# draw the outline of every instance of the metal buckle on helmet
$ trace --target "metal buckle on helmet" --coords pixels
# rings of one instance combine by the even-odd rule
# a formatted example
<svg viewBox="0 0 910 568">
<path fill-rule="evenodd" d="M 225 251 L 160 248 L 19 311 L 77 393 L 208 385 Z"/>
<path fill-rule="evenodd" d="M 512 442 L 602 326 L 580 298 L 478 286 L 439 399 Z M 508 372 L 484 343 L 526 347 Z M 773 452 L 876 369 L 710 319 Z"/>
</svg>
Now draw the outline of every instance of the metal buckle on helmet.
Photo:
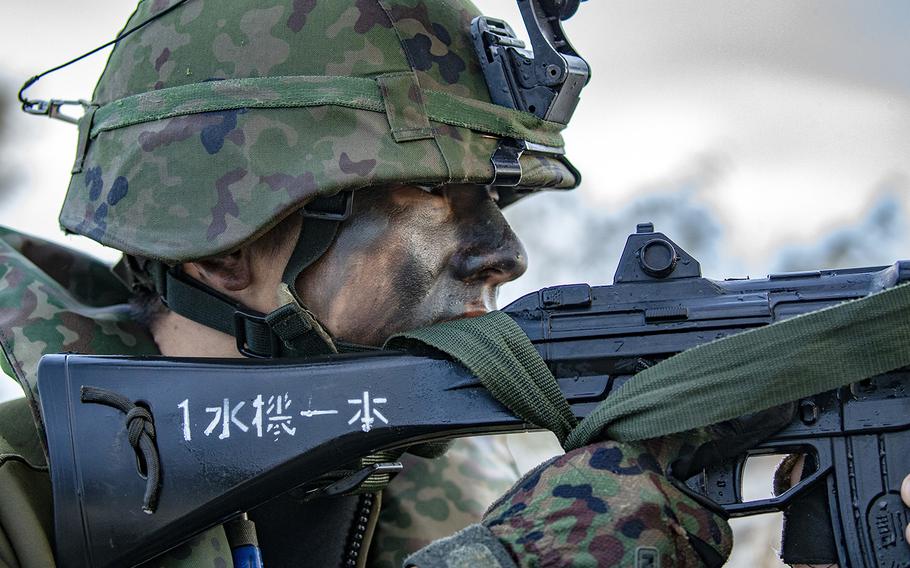
<svg viewBox="0 0 910 568">
<path fill-rule="evenodd" d="M 303 217 L 335 221 L 344 221 L 351 215 L 353 208 L 353 191 L 345 191 L 332 196 L 315 198 L 300 209 L 300 213 Z"/>
<path fill-rule="evenodd" d="M 523 171 L 519 160 L 525 151 L 556 156 L 564 156 L 564 149 L 546 146 L 512 138 L 507 138 L 501 140 L 491 159 L 494 171 L 494 177 L 489 185 L 497 187 L 514 187 L 521 183 Z M 571 167 L 567 160 L 563 159 L 567 167 Z"/>
<path fill-rule="evenodd" d="M 79 118 L 60 113 L 60 107 L 67 105 L 80 105 L 87 110 L 91 105 L 90 101 L 80 100 L 66 100 L 52 99 L 48 101 L 44 100 L 33 100 L 26 97 L 25 92 L 32 86 L 45 76 L 67 67 L 107 47 L 114 45 L 154 21 L 177 9 L 189 0 L 177 0 L 175 3 L 129 29 L 123 31 L 112 40 L 101 45 L 83 54 L 64 63 L 29 78 L 21 87 L 18 94 L 18 99 L 24 112 L 31 115 L 46 116 L 74 124 L 79 122 Z"/>
<path fill-rule="evenodd" d="M 520 162 L 520 157 L 527 148 L 526 141 L 508 138 L 500 141 L 499 145 L 491 158 L 494 171 L 494 177 L 490 184 L 491 186 L 510 187 L 516 186 L 521 182 L 522 174 L 522 168 Z"/>
<path fill-rule="evenodd" d="M 248 311 L 238 304 L 233 315 L 234 329 L 234 335 L 236 342 L 236 347 L 239 353 L 248 358 L 274 358 L 280 351 L 279 338 L 272 333 L 264 315 L 257 312 Z M 269 344 L 270 352 L 266 353 L 255 351 L 248 341 L 248 334 L 247 321 L 265 330 L 269 338 Z"/>
<path fill-rule="evenodd" d="M 73 124 L 78 124 L 79 117 L 69 115 L 61 112 L 61 107 L 66 106 L 81 106 L 84 110 L 90 107 L 91 103 L 85 100 L 64 100 L 53 99 L 49 100 L 27 100 L 22 103 L 22 110 L 28 114 L 43 116 L 56 119 Z"/>
</svg>

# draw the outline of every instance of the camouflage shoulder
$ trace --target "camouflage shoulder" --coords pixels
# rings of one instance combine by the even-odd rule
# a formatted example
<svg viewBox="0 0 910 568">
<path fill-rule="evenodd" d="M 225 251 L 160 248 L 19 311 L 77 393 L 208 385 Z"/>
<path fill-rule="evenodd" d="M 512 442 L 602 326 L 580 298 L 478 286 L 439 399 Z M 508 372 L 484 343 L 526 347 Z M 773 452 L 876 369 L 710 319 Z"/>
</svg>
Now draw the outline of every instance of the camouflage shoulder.
<svg viewBox="0 0 910 568">
<path fill-rule="evenodd" d="M 112 272 L 108 265 L 89 255 L 71 248 L 34 236 L 19 232 L 7 227 L 0 226 L 0 239 L 61 285 L 73 298 L 86 305 L 99 307 L 127 303 L 129 299 L 129 291 Z"/>
<path fill-rule="evenodd" d="M 458 439 L 445 455 L 435 459 L 421 458 L 407 454 L 401 458 L 405 468 L 383 492 L 382 507 L 377 528 L 369 554 L 369 566 L 381 568 L 400 568 L 406 557 L 436 540 L 450 536 L 457 531 L 480 521 L 487 508 L 516 482 L 520 476 L 503 436 L 486 436 Z"/>
<path fill-rule="evenodd" d="M 157 354 L 157 346 L 148 331 L 133 320 L 129 306 L 121 303 L 99 305 L 104 298 L 118 300 L 126 297 L 121 291 L 119 298 L 105 292 L 110 281 L 99 275 L 107 273 L 103 263 L 38 239 L 4 230 L 0 235 L 0 346 L 5 366 L 19 382 L 38 422 L 37 365 L 44 354 L 64 353 L 144 355 Z M 99 291 L 91 302 L 82 298 L 86 294 L 92 296 L 94 290 Z M 55 266 L 47 271 L 42 267 Z M 101 280 L 91 281 L 96 276 Z"/>
<path fill-rule="evenodd" d="M 53 529 L 51 489 L 46 460 L 27 402 L 21 398 L 0 404 L 0 566 L 54 566 L 52 539 Z"/>
</svg>

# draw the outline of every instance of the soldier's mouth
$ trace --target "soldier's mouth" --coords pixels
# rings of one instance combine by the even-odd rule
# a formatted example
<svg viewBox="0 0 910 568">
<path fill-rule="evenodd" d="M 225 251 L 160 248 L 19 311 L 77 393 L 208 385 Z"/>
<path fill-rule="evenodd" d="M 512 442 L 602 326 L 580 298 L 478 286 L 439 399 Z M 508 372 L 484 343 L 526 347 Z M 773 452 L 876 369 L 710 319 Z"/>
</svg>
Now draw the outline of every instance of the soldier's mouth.
<svg viewBox="0 0 910 568">
<path fill-rule="evenodd" d="M 490 312 L 485 308 L 477 308 L 475 309 L 468 309 L 461 313 L 460 314 L 440 316 L 434 320 L 433 324 L 436 324 L 460 319 L 471 318 L 482 316 Z"/>
<path fill-rule="evenodd" d="M 473 310 L 469 310 L 460 315 L 457 319 L 479 317 L 490 312 L 486 309 L 475 309 Z"/>
</svg>

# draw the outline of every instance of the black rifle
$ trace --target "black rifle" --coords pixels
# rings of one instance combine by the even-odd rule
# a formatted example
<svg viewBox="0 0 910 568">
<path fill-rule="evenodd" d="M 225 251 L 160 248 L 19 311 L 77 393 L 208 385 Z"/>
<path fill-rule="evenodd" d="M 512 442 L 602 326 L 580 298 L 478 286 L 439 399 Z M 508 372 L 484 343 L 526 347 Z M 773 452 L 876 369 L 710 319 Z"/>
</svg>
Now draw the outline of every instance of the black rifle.
<svg viewBox="0 0 910 568">
<path fill-rule="evenodd" d="M 530 427 L 498 403 L 463 367 L 444 358 L 380 352 L 289 362 L 50 355 L 39 366 L 39 388 L 48 441 L 54 498 L 56 553 L 61 566 L 116 566 L 138 563 L 293 488 L 322 496 L 348 492 L 374 471 L 395 470 L 394 464 L 373 465 L 327 487 L 318 478 L 379 450 L 465 435 L 523 431 Z M 910 280 L 910 261 L 898 262 L 892 266 L 773 275 L 765 279 L 710 280 L 701 277 L 699 262 L 646 223 L 629 237 L 612 286 L 567 285 L 543 289 L 519 299 L 504 310 L 521 326 L 552 370 L 577 417 L 583 417 L 635 373 L 667 357 L 706 342 L 879 291 Z M 791 424 L 747 454 L 806 453 L 814 470 L 787 492 L 775 498 L 745 503 L 740 492 L 745 455 L 687 481 L 689 485 L 736 517 L 783 509 L 807 489 L 826 485 L 830 517 L 841 567 L 908 566 L 910 550 L 902 535 L 909 516 L 899 497 L 901 478 L 910 471 L 910 372 L 897 371 L 802 400 Z M 83 401 L 81 391 L 87 386 L 118 394 L 149 410 L 155 420 L 157 454 L 161 462 L 160 498 L 152 515 L 142 511 L 148 466 L 127 441 L 122 410 Z"/>
</svg>

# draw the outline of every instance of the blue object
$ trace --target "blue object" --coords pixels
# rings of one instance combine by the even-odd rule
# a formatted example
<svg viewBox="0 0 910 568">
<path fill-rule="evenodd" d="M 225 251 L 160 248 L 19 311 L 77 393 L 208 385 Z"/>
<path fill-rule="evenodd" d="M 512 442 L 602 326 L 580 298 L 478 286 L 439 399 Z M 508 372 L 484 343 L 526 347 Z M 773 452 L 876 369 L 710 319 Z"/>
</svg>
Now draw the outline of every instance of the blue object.
<svg viewBox="0 0 910 568">
<path fill-rule="evenodd" d="M 234 568 L 263 568 L 263 563 L 261 553 L 258 547 L 253 545 L 244 545 L 232 549 L 232 555 Z"/>
</svg>

